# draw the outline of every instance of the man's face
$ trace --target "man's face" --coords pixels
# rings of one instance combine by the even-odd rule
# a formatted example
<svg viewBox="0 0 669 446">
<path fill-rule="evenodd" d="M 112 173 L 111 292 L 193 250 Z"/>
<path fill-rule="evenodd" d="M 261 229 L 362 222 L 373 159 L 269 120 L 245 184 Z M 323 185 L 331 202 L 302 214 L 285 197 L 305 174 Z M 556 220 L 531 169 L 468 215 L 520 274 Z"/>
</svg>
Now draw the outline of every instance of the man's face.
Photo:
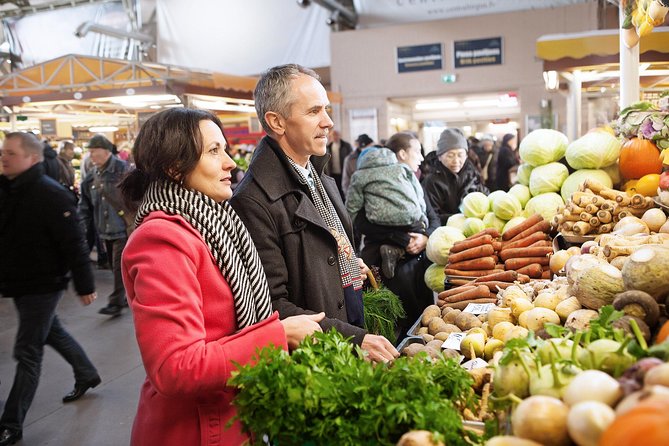
<svg viewBox="0 0 669 446">
<path fill-rule="evenodd" d="M 491 140 L 483 140 L 482 145 L 482 147 L 486 153 L 492 152 L 494 144 L 493 143 Z"/>
<path fill-rule="evenodd" d="M 457 175 L 460 171 L 464 165 L 464 164 L 467 159 L 467 150 L 463 149 L 452 149 L 439 156 L 439 159 L 444 166 L 449 169 L 452 173 Z"/>
<path fill-rule="evenodd" d="M 1 158 L 2 162 L 2 171 L 5 176 L 11 180 L 26 171 L 39 162 L 39 157 L 35 154 L 31 154 L 25 151 L 21 145 L 21 142 L 19 138 L 11 138 L 4 141 L 2 148 L 2 154 Z"/>
<path fill-rule="evenodd" d="M 325 155 L 329 132 L 334 125 L 327 112 L 330 104 L 325 90 L 318 80 L 308 75 L 301 75 L 292 81 L 292 105 L 290 109 L 290 116 L 284 117 L 284 130 L 283 135 L 279 135 L 281 148 L 298 164 L 305 165 L 311 155 L 320 156 Z"/>
<path fill-rule="evenodd" d="M 91 161 L 95 167 L 99 168 L 103 166 L 111 156 L 111 152 L 105 149 L 99 148 L 89 148 L 90 156 Z"/>
</svg>

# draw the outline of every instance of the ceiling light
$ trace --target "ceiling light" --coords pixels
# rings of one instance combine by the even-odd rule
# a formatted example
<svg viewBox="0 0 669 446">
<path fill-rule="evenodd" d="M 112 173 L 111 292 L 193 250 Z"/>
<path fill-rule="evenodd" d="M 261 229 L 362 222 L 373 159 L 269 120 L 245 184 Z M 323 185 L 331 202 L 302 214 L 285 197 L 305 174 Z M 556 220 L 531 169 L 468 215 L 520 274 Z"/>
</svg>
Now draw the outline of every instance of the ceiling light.
<svg viewBox="0 0 669 446">
<path fill-rule="evenodd" d="M 452 109 L 460 107 L 460 103 L 456 101 L 442 101 L 440 102 L 422 102 L 416 103 L 415 108 L 417 110 L 431 110 L 448 109 Z"/>
<path fill-rule="evenodd" d="M 119 128 L 115 126 L 95 126 L 89 128 L 89 131 L 95 133 L 100 133 L 115 132 L 119 130 Z"/>
<path fill-rule="evenodd" d="M 499 99 L 480 99 L 478 100 L 468 100 L 463 102 L 463 106 L 467 108 L 488 107 L 496 107 L 499 103 Z"/>
</svg>

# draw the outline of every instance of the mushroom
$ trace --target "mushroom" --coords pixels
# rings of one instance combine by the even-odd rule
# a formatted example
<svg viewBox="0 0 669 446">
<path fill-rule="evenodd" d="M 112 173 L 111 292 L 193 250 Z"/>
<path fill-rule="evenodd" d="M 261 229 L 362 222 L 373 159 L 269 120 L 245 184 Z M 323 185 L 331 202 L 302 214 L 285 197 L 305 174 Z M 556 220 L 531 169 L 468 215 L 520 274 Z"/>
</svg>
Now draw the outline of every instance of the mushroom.
<svg viewBox="0 0 669 446">
<path fill-rule="evenodd" d="M 657 323 L 659 316 L 659 305 L 653 297 L 644 291 L 634 290 L 629 290 L 616 295 L 613 301 L 613 305 L 616 310 L 622 311 L 627 315 L 643 320 L 649 327 L 654 327 Z"/>
</svg>

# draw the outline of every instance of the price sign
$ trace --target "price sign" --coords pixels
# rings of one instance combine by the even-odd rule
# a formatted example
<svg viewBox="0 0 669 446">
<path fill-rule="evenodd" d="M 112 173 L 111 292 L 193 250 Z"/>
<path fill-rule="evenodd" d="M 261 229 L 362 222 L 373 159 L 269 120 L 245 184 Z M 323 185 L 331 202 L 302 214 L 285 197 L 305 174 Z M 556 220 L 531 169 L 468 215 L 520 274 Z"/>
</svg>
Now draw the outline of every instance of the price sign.
<svg viewBox="0 0 669 446">
<path fill-rule="evenodd" d="M 463 338 L 465 337 L 466 333 L 460 332 L 456 333 L 451 333 L 448 337 L 443 343 L 441 347 L 442 349 L 446 349 L 446 348 L 460 351 L 460 345 Z"/>
<path fill-rule="evenodd" d="M 463 363 L 461 366 L 467 370 L 472 370 L 480 368 L 483 368 L 488 366 L 487 362 L 480 358 L 476 358 Z"/>
<path fill-rule="evenodd" d="M 492 303 L 485 304 L 481 304 L 469 303 L 463 312 L 471 313 L 475 315 L 486 314 L 492 309 L 496 307 L 496 305 Z"/>
</svg>

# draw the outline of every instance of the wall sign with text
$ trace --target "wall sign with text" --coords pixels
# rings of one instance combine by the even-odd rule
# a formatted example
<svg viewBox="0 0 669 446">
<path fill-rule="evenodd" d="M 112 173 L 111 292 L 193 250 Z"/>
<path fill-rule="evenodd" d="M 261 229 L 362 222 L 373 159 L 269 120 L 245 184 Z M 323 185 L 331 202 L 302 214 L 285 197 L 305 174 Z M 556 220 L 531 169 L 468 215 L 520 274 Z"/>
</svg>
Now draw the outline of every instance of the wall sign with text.
<svg viewBox="0 0 669 446">
<path fill-rule="evenodd" d="M 411 46 L 397 47 L 397 67 L 398 73 L 431 70 L 441 70 L 443 58 L 442 47 L 442 43 Z"/>
<path fill-rule="evenodd" d="M 459 41 L 454 41 L 454 68 L 460 68 L 488 65 L 498 65 L 502 64 L 502 37 L 489 38 L 473 40 Z"/>
</svg>

